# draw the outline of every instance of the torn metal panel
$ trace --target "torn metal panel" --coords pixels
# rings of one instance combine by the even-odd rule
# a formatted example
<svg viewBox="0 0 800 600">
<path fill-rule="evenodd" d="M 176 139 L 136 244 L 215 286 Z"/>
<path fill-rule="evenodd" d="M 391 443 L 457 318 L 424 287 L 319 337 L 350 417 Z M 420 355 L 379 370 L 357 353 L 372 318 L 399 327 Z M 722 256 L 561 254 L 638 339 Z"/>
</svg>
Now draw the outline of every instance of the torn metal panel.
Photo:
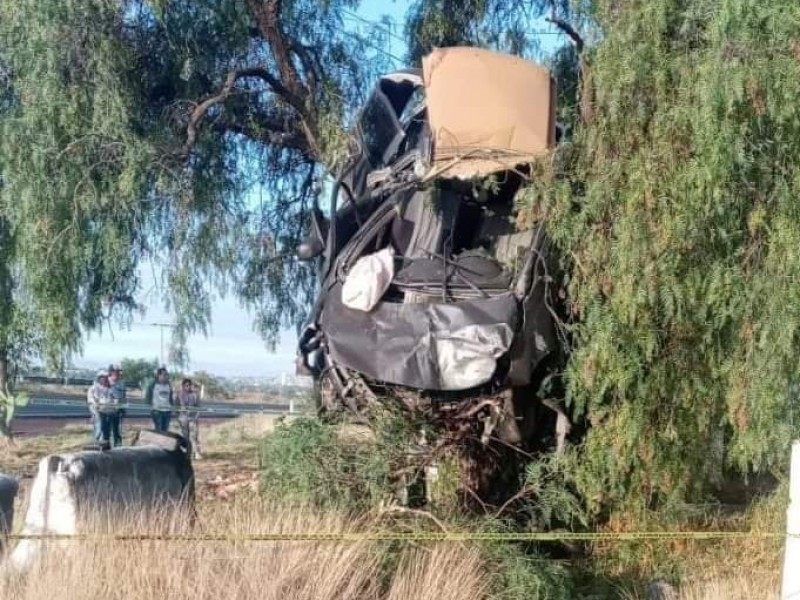
<svg viewBox="0 0 800 600">
<path fill-rule="evenodd" d="M 485 300 L 466 301 L 455 304 L 405 304 L 381 302 L 369 313 L 346 308 L 341 299 L 341 285 L 330 290 L 321 321 L 330 354 L 336 363 L 362 373 L 368 377 L 392 384 L 430 390 L 468 389 L 487 382 L 493 374 L 496 358 L 509 350 L 518 321 L 518 302 L 511 292 Z M 452 369 L 464 371 L 458 375 Z"/>
<path fill-rule="evenodd" d="M 429 118 L 433 137 L 433 166 L 427 178 L 440 177 L 468 178 L 511 169 L 518 165 L 532 162 L 546 152 L 555 143 L 555 83 L 548 70 L 521 58 L 477 48 L 458 47 L 435 50 L 422 60 Z"/>
</svg>

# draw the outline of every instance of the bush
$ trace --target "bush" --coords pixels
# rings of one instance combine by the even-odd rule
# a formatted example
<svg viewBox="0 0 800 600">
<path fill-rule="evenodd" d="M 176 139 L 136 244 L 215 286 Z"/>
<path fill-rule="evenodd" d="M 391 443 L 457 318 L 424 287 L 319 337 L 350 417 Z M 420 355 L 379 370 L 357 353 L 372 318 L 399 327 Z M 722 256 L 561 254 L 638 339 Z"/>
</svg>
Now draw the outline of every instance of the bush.
<svg viewBox="0 0 800 600">
<path fill-rule="evenodd" d="M 315 418 L 302 417 L 288 423 L 283 421 L 265 441 L 262 448 L 264 492 L 268 498 L 294 504 L 309 504 L 320 507 L 333 507 L 351 510 L 364 510 L 390 496 L 390 466 L 375 439 L 365 435 L 358 440 L 346 440 L 347 432 L 337 425 L 323 422 Z"/>
<path fill-rule="evenodd" d="M 491 599 L 496 600 L 565 600 L 577 597 L 574 575 L 551 559 L 540 555 L 518 543 L 498 542 L 483 544 L 483 553 L 488 563 L 492 566 L 490 579 Z"/>
</svg>

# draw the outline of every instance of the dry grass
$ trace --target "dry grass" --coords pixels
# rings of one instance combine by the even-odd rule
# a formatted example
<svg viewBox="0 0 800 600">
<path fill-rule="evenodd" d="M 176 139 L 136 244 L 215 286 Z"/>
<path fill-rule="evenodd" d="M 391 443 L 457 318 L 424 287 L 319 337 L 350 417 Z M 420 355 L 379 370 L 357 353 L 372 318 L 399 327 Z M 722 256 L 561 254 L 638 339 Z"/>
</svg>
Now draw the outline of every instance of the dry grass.
<svg viewBox="0 0 800 600">
<path fill-rule="evenodd" d="M 248 454 L 257 449 L 259 442 L 263 440 L 264 436 L 274 430 L 276 423 L 280 417 L 273 414 L 251 414 L 242 416 L 223 423 L 209 426 L 204 425 L 201 418 L 201 444 L 209 449 L 213 453 L 226 455 L 244 453 Z"/>
<path fill-rule="evenodd" d="M 684 582 L 678 590 L 666 585 L 660 592 L 660 597 L 655 590 L 634 592 L 626 590 L 620 590 L 618 596 L 620 600 L 695 600 L 778 600 L 780 585 L 780 570 L 761 569 L 754 572 L 742 571 L 735 576 L 706 573 Z"/>
<path fill-rule="evenodd" d="M 481 560 L 477 552 L 454 545 L 441 545 L 407 551 L 392 568 L 387 547 L 367 541 L 345 542 L 151 542 L 100 542 L 90 544 L 75 542 L 51 548 L 30 575 L 0 582 L 0 597 L 21 600 L 83 600 L 87 598 L 159 600 L 217 600 L 221 599 L 310 600 L 432 600 L 481 599 L 486 597 Z M 207 532 L 234 535 L 253 533 L 350 532 L 365 525 L 333 513 L 322 514 L 302 509 L 274 509 L 262 503 L 253 501 L 201 506 L 200 527 Z M 163 518 L 151 523 L 135 517 L 123 522 L 99 523 L 92 529 L 99 533 L 132 529 L 136 532 L 185 528 L 180 519 Z"/>
<path fill-rule="evenodd" d="M 18 437 L 13 445 L 4 440 L 0 440 L 0 472 L 11 474 L 23 478 L 33 476 L 39 460 L 48 455 L 76 451 L 90 442 L 91 426 L 87 423 L 73 423 L 65 426 L 54 433 L 39 435 Z"/>
<path fill-rule="evenodd" d="M 736 577 L 695 582 L 684 586 L 681 590 L 679 600 L 776 600 L 779 596 L 779 573 L 762 573 L 750 573 Z"/>
<path fill-rule="evenodd" d="M 385 600 L 469 600 L 487 597 L 488 593 L 484 564 L 478 551 L 461 546 L 440 544 L 431 549 L 410 551 L 405 554 L 395 575 Z"/>
<path fill-rule="evenodd" d="M 638 517 L 624 516 L 612 523 L 612 531 L 661 530 L 742 531 L 753 532 L 754 536 L 732 539 L 704 540 L 676 539 L 669 541 L 597 544 L 594 550 L 596 569 L 602 573 L 640 582 L 650 581 L 657 577 L 675 578 L 683 582 L 676 600 L 773 600 L 777 599 L 781 573 L 784 542 L 782 538 L 758 535 L 785 532 L 788 489 L 785 482 L 774 491 L 754 501 L 744 511 L 709 507 L 707 513 L 698 509 L 694 520 L 659 520 L 657 515 L 642 523 Z M 628 591 L 620 595 L 626 600 L 645 600 L 648 596 Z"/>
</svg>

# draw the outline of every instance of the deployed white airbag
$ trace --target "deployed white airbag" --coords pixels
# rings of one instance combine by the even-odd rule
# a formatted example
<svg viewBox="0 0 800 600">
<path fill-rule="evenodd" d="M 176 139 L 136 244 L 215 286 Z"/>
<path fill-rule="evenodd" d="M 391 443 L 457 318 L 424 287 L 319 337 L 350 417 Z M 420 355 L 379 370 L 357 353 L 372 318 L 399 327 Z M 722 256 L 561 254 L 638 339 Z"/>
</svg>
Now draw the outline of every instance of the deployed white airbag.
<svg viewBox="0 0 800 600">
<path fill-rule="evenodd" d="M 371 311 L 377 304 L 388 288 L 394 276 L 394 253 L 392 247 L 388 247 L 375 253 L 361 257 L 350 270 L 342 287 L 342 301 L 345 306 L 352 309 L 367 312 Z"/>
<path fill-rule="evenodd" d="M 513 340 L 513 331 L 506 323 L 499 323 L 490 325 L 469 325 L 451 332 L 436 334 L 434 342 L 441 382 L 441 390 L 465 390 L 488 382 L 496 369 L 496 360 L 509 349 Z"/>
</svg>

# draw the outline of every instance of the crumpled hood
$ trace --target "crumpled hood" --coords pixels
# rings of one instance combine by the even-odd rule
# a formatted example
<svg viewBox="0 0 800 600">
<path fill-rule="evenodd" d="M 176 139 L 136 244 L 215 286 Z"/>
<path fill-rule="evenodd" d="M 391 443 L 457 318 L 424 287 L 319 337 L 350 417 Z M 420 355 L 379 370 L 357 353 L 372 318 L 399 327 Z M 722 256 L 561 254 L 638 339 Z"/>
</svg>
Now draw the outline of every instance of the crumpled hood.
<svg viewBox="0 0 800 600">
<path fill-rule="evenodd" d="M 400 304 L 381 302 L 369 313 L 347 308 L 342 302 L 341 285 L 336 285 L 329 290 L 321 321 L 330 354 L 336 363 L 354 370 L 374 380 L 426 390 L 460 390 L 473 388 L 488 382 L 494 373 L 497 359 L 510 349 L 519 318 L 519 305 L 513 294 L 509 293 L 491 298 L 447 304 Z"/>
</svg>

